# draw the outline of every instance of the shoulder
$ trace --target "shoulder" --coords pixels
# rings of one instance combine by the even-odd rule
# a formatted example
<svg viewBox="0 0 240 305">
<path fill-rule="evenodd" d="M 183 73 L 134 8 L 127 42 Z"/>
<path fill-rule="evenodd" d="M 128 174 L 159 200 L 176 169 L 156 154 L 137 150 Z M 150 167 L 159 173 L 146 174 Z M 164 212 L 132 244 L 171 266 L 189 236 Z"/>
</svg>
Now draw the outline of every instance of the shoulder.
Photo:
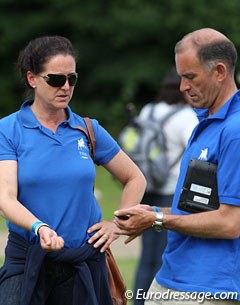
<svg viewBox="0 0 240 305">
<path fill-rule="evenodd" d="M 0 119 L 0 131 L 9 133 L 9 132 L 14 130 L 16 127 L 16 125 L 19 125 L 19 116 L 18 118 L 19 111 L 14 113 L 13 113 Z"/>
<path fill-rule="evenodd" d="M 222 127 L 224 135 L 226 135 L 226 137 L 236 138 L 240 138 L 240 110 L 239 112 L 235 112 L 230 115 L 224 120 L 222 122 Z"/>
<path fill-rule="evenodd" d="M 110 138 L 111 137 L 108 131 L 101 125 L 97 119 L 93 118 L 88 118 L 90 119 L 94 134 L 95 138 L 97 141 L 98 143 L 98 140 L 104 141 L 106 138 Z M 75 125 L 79 125 L 84 128 L 87 129 L 86 125 L 84 121 L 84 117 L 81 117 L 81 116 L 74 113 L 72 113 L 73 118 L 71 121 L 71 123 Z"/>
<path fill-rule="evenodd" d="M 85 117 L 83 117 L 75 113 L 72 113 L 72 117 L 71 122 L 75 125 L 79 125 L 84 128 L 87 129 L 86 126 L 86 124 L 84 120 Z M 89 118 L 90 121 L 95 135 L 98 132 L 101 127 L 101 126 L 98 121 L 98 120 L 93 118 Z"/>
</svg>

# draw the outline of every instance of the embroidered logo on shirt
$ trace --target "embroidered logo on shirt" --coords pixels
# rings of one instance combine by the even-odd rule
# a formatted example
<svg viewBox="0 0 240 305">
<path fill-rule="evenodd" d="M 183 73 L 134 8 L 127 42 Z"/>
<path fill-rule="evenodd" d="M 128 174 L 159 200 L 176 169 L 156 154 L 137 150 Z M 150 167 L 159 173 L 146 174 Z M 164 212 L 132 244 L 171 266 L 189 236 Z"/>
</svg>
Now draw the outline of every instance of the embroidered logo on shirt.
<svg viewBox="0 0 240 305">
<path fill-rule="evenodd" d="M 79 153 L 82 159 L 90 159 L 89 156 L 88 152 L 88 148 L 85 143 L 83 138 L 79 138 L 81 139 L 77 140 L 77 145 Z"/>
<path fill-rule="evenodd" d="M 83 150 L 81 149 L 86 148 L 86 146 L 84 142 L 83 138 L 82 138 L 78 140 L 78 150 Z"/>
<path fill-rule="evenodd" d="M 202 160 L 207 161 L 208 159 L 208 155 L 207 157 L 208 153 L 208 148 L 205 148 L 201 150 L 201 153 L 199 157 L 197 158 L 200 160 Z"/>
</svg>

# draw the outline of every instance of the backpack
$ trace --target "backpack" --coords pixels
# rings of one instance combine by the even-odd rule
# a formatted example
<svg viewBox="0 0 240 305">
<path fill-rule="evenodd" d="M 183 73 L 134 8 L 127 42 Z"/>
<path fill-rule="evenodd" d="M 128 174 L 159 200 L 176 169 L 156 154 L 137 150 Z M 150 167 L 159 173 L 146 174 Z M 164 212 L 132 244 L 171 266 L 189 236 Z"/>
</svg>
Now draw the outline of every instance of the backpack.
<svg viewBox="0 0 240 305">
<path fill-rule="evenodd" d="M 138 116 L 133 117 L 127 126 L 120 132 L 119 139 L 119 144 L 123 150 L 135 163 L 140 169 L 144 175 L 147 181 L 147 185 L 146 192 L 151 192 L 155 193 L 161 187 L 165 184 L 169 171 L 179 160 L 182 154 L 170 165 L 166 154 L 167 150 L 167 141 L 163 127 L 170 117 L 182 109 L 182 105 L 178 105 L 160 120 L 155 120 L 153 117 L 155 106 L 152 102 L 150 112 L 147 118 L 143 119 Z"/>
</svg>

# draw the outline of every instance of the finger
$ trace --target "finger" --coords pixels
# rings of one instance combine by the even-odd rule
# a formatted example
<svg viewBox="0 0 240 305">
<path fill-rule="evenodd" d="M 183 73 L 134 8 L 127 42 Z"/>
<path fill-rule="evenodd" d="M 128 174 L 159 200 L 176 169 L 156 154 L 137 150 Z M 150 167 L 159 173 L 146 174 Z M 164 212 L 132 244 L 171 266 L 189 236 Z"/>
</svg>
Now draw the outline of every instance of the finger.
<svg viewBox="0 0 240 305">
<path fill-rule="evenodd" d="M 138 236 L 131 236 L 127 238 L 124 242 L 126 244 L 130 243 L 130 242 L 136 238 Z"/>
<path fill-rule="evenodd" d="M 52 236 L 57 236 L 56 232 L 52 230 L 49 227 L 43 226 L 39 228 L 38 233 L 40 236 L 40 242 L 41 240 L 43 244 L 47 246 L 51 246 L 51 240 Z"/>
<path fill-rule="evenodd" d="M 117 238 L 121 236 L 122 235 L 127 235 L 127 236 L 131 235 L 131 231 L 130 233 L 129 230 L 120 229 L 119 231 L 114 234 L 118 237 Z"/>
<path fill-rule="evenodd" d="M 88 243 L 91 244 L 100 238 L 104 233 L 100 231 L 98 231 L 88 239 Z"/>
<path fill-rule="evenodd" d="M 92 246 L 95 248 L 97 248 L 104 243 L 104 244 L 108 242 L 110 237 L 109 235 L 105 233 L 106 234 L 103 234 L 99 240 Z"/>
<path fill-rule="evenodd" d="M 64 243 L 65 243 L 63 238 L 61 236 L 57 237 L 59 238 L 59 243 L 62 249 L 64 247 Z"/>
<path fill-rule="evenodd" d="M 122 215 L 118 216 L 115 216 L 113 220 L 113 223 L 117 225 L 117 226 L 126 224 L 130 218 L 130 216 L 128 215 Z M 125 218 L 120 218 L 123 217 Z"/>
<path fill-rule="evenodd" d="M 52 250 L 58 250 L 61 243 L 60 242 L 59 238 L 57 236 L 53 236 L 55 237 L 52 237 L 51 242 L 51 246 Z"/>
<path fill-rule="evenodd" d="M 97 223 L 92 226 L 89 228 L 88 229 L 87 233 L 92 233 L 92 232 L 100 230 L 102 227 L 102 223 L 100 222 L 101 223 Z"/>
<path fill-rule="evenodd" d="M 51 239 L 49 235 L 45 234 L 41 236 L 40 239 L 41 245 L 44 245 L 46 247 L 50 247 L 51 245 Z"/>
<path fill-rule="evenodd" d="M 45 250 L 52 251 L 56 251 L 62 249 L 64 245 L 64 241 L 62 237 L 58 236 L 53 236 L 49 238 L 47 235 L 47 241 L 46 243 L 46 239 L 42 238 L 40 242 L 41 242 L 41 247 Z"/>
<path fill-rule="evenodd" d="M 120 230 L 124 230 L 125 232 L 126 228 L 129 230 L 128 220 L 122 220 L 114 219 L 114 222 Z"/>
<path fill-rule="evenodd" d="M 51 250 L 51 245 L 52 247 L 51 243 L 48 242 L 47 244 L 42 238 L 40 241 L 40 244 L 43 250 L 49 250 L 47 251 Z"/>
<path fill-rule="evenodd" d="M 62 238 L 61 237 L 57 237 L 56 241 L 55 242 L 55 250 L 59 250 L 63 248 L 64 244 L 64 242 Z"/>
<path fill-rule="evenodd" d="M 129 209 L 121 209 L 114 212 L 115 217 L 116 216 L 131 215 L 131 212 L 130 214 Z"/>
<path fill-rule="evenodd" d="M 111 241 L 109 239 L 103 246 L 100 250 L 101 253 L 106 251 L 109 247 L 111 245 Z"/>
</svg>

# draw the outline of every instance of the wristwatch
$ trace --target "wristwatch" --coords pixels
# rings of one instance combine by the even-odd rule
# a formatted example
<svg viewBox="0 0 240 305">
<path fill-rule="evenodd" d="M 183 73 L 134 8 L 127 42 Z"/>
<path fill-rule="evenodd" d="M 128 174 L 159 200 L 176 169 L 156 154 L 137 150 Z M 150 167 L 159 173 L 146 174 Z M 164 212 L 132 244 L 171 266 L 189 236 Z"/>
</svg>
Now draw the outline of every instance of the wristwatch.
<svg viewBox="0 0 240 305">
<path fill-rule="evenodd" d="M 160 212 L 156 212 L 156 219 L 152 225 L 152 228 L 157 232 L 161 232 L 163 229 L 163 216 L 164 216 L 162 212 L 158 211 Z"/>
</svg>

